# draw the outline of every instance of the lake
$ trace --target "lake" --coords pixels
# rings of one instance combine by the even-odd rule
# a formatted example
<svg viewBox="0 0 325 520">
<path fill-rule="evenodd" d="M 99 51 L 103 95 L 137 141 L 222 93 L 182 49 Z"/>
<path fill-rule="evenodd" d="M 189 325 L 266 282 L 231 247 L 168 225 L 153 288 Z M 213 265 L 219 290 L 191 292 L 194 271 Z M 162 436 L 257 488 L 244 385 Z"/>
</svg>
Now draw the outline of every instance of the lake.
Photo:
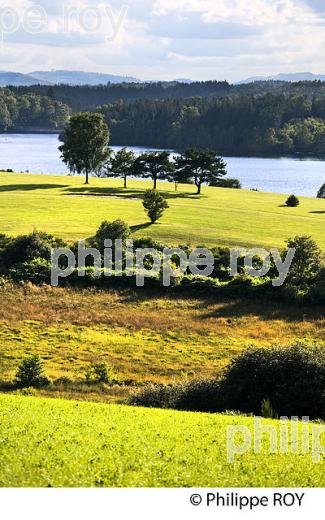
<svg viewBox="0 0 325 520">
<path fill-rule="evenodd" d="M 241 181 L 243 188 L 280 193 L 295 193 L 296 195 L 315 196 L 321 185 L 325 183 L 325 161 L 313 159 L 280 158 L 226 157 L 225 159 L 228 165 L 228 176 L 237 178 Z M 44 134 L 40 135 L 32 134 L 0 134 L 0 168 L 4 169 L 11 168 L 17 171 L 29 171 L 34 173 L 53 174 L 67 174 L 67 167 L 62 163 L 58 149 L 58 134 Z M 150 150 L 149 148 L 129 147 L 137 153 Z M 116 150 L 123 147 L 111 147 Z"/>
</svg>

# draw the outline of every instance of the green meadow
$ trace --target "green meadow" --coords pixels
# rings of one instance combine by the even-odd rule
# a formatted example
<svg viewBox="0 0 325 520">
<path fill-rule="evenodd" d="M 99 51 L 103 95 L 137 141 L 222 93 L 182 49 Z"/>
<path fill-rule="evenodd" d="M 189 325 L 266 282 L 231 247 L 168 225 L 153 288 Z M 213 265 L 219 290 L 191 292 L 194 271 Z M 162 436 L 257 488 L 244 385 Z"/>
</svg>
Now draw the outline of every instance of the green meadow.
<svg viewBox="0 0 325 520">
<path fill-rule="evenodd" d="M 287 238 L 297 235 L 311 235 L 324 250 L 325 248 L 325 200 L 301 197 L 301 205 L 296 208 L 285 207 L 286 195 L 219 188 L 204 187 L 201 197 L 195 194 L 195 187 L 190 185 L 181 185 L 176 193 L 173 184 L 160 183 L 158 187 L 168 199 L 170 208 L 156 225 L 149 225 L 141 203 L 144 190 L 152 187 L 152 182 L 130 180 L 128 189 L 122 189 L 122 180 L 100 179 L 91 179 L 91 186 L 85 186 L 83 178 L 79 177 L 0 173 L 0 212 L 1 232 L 12 236 L 30 232 L 34 229 L 50 232 L 69 241 L 92 236 L 103 220 L 124 219 L 133 228 L 134 236 L 149 236 L 169 244 L 248 246 L 282 247 Z"/>
<path fill-rule="evenodd" d="M 270 454 L 270 440 L 263 436 L 261 453 L 254 453 L 253 445 L 244 455 L 239 456 L 230 464 L 227 459 L 227 432 L 229 426 L 243 425 L 253 433 L 253 418 L 246 417 L 141 409 L 92 403 L 11 396 L 0 396 L 0 487 L 249 487 L 321 487 L 324 483 L 324 462 L 314 463 L 310 453 L 295 455 L 289 446 L 288 453 Z M 274 426 L 280 435 L 280 422 L 267 420 L 265 424 Z M 310 428 L 310 447 L 313 432 Z M 313 425 L 316 430 L 321 426 Z"/>
<path fill-rule="evenodd" d="M 268 348 L 274 345 L 286 348 L 296 342 L 312 345 L 323 345 L 325 341 L 324 311 L 317 307 L 299 307 L 240 299 L 220 300 L 143 292 L 37 287 L 29 283 L 19 286 L 1 281 L 0 286 L 0 419 L 0 487 L 319 487 L 324 485 L 324 462 L 315 465 L 310 454 L 270 454 L 267 438 L 263 440 L 262 452 L 257 454 L 251 449 L 229 465 L 227 458 L 227 430 L 229 426 L 245 425 L 253 432 L 253 418 L 236 415 L 216 415 L 136 408 L 121 405 L 129 395 L 149 383 L 176 383 L 202 377 L 208 378 L 218 376 L 235 356 L 250 346 Z M 12 236 L 28 233 L 34 229 L 49 232 L 70 242 L 93 235 L 103 220 L 123 219 L 130 224 L 134 237 L 149 236 L 168 244 L 282 247 L 290 236 L 310 234 L 325 251 L 325 200 L 301 197 L 299 208 L 285 208 L 286 195 L 204 187 L 201 197 L 196 195 L 194 185 L 180 185 L 176 193 L 172 184 L 160 183 L 158 187 L 168 199 L 170 208 L 156 225 L 149 225 L 142 206 L 143 192 L 152 186 L 152 182 L 130 180 L 128 189 L 123 189 L 120 181 L 92 178 L 90 187 L 79 177 L 0 173 L 0 232 Z M 40 354 L 51 385 L 43 389 L 16 390 L 12 383 L 21 360 L 32 354 Z M 113 384 L 88 385 L 85 381 L 86 368 L 95 363 L 105 363 L 113 369 L 116 379 Z M 267 420 L 271 424 L 280 432 L 280 422 Z"/>
</svg>

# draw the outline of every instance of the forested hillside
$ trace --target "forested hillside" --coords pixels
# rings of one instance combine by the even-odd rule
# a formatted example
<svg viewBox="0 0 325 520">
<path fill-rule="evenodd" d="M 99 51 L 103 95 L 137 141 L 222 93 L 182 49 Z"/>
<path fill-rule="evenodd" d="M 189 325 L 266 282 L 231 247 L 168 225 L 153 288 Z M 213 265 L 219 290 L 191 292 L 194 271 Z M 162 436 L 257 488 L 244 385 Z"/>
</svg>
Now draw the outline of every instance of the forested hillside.
<svg viewBox="0 0 325 520">
<path fill-rule="evenodd" d="M 32 93 L 20 95 L 15 93 L 8 89 L 0 89 L 0 132 L 14 131 L 49 130 L 62 129 L 67 121 L 70 114 L 70 110 L 68 106 L 60 102 L 45 96 L 39 96 Z"/>
<path fill-rule="evenodd" d="M 211 148 L 224 155 L 280 155 L 285 154 L 320 155 L 325 154 L 325 81 L 291 83 L 270 81 L 241 85 L 231 85 L 226 82 L 210 82 L 188 84 L 174 83 L 128 84 L 72 87 L 67 85 L 26 87 L 12 87 L 0 90 L 0 132 L 59 130 L 63 128 L 71 112 L 90 110 L 103 112 L 111 131 L 111 145 L 149 146 L 163 148 L 183 149 L 192 146 L 200 148 Z"/>
<path fill-rule="evenodd" d="M 217 98 L 193 98 L 185 100 L 144 100 L 131 103 L 121 101 L 100 107 L 112 131 L 112 144 L 142 145 L 167 148 L 183 149 L 190 146 L 215 149 L 222 154 L 243 154 L 247 155 L 300 153 L 305 154 L 325 154 L 325 96 L 312 98 L 299 94 L 288 96 L 267 94 L 262 96 L 241 96 Z"/>
<path fill-rule="evenodd" d="M 325 82 L 317 81 L 308 81 L 293 83 L 278 81 L 269 81 L 238 85 L 232 85 L 225 81 L 208 81 L 204 82 L 195 82 L 190 84 L 173 82 L 140 83 L 127 83 L 92 86 L 82 85 L 84 86 L 56 85 L 50 86 L 38 85 L 30 87 L 9 87 L 15 94 L 20 95 L 32 93 L 43 96 L 47 96 L 67 104 L 75 111 L 80 111 L 92 109 L 104 104 L 113 103 L 121 100 L 130 101 L 149 99 L 153 100 L 166 99 L 179 99 L 197 97 L 208 98 L 218 98 L 226 96 L 236 96 L 247 95 L 262 96 L 266 94 L 283 95 L 303 94 L 310 98 L 325 95 Z"/>
</svg>

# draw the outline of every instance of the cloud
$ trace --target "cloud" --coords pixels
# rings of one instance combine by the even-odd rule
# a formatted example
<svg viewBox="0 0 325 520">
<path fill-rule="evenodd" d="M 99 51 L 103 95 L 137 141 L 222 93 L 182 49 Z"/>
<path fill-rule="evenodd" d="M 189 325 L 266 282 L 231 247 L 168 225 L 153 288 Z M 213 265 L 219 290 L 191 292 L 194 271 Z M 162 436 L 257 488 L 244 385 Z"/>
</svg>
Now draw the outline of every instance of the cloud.
<svg viewBox="0 0 325 520">
<path fill-rule="evenodd" d="M 314 72 L 325 72 L 324 53 L 325 47 L 324 26 L 325 0 L 125 0 L 129 11 L 121 11 L 124 5 L 123 0 L 24 0 L 11 0 L 10 5 L 19 15 L 21 21 L 28 8 L 40 6 L 46 10 L 46 30 L 32 35 L 21 23 L 15 32 L 4 35 L 4 44 L 0 58 L 4 63 L 12 63 L 12 69 L 26 71 L 37 68 L 61 68 L 93 70 L 122 74 L 129 74 L 146 79 L 171 79 L 182 76 L 197 79 L 206 79 L 220 77 L 231 80 L 258 74 L 270 75 L 279 72 L 310 70 Z M 69 6 L 75 11 L 66 20 L 62 15 Z"/>
</svg>

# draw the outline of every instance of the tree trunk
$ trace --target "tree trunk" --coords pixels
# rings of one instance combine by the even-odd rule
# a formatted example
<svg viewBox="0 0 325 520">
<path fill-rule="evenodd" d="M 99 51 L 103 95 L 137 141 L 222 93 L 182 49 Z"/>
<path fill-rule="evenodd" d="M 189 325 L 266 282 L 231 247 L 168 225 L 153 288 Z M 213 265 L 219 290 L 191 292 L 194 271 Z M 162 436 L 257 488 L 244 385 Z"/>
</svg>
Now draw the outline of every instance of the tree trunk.
<svg viewBox="0 0 325 520">
<path fill-rule="evenodd" d="M 124 188 L 127 188 L 127 176 L 124 176 Z"/>
<path fill-rule="evenodd" d="M 86 171 L 86 179 L 85 184 L 88 185 L 89 183 L 89 173 L 90 172 Z"/>
<path fill-rule="evenodd" d="M 178 190 L 178 182 L 175 182 L 175 192 L 179 191 Z"/>
<path fill-rule="evenodd" d="M 156 190 L 157 188 L 157 179 L 155 176 L 153 180 L 154 180 L 154 185 L 153 189 Z"/>
<path fill-rule="evenodd" d="M 201 194 L 201 184 L 199 184 L 201 183 L 197 184 L 197 194 Z"/>
</svg>

